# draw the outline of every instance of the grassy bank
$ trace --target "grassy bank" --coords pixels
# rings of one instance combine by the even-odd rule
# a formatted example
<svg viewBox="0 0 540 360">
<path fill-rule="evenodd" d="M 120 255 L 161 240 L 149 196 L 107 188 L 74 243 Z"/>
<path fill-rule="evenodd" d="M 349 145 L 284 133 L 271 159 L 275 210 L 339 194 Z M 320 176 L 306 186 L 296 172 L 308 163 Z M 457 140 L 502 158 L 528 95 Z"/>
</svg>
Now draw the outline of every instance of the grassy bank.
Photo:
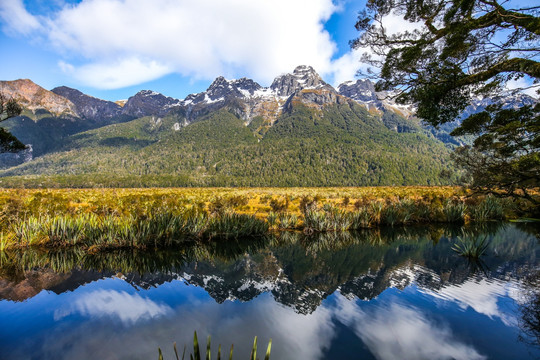
<svg viewBox="0 0 540 360">
<path fill-rule="evenodd" d="M 80 245 L 90 249 L 118 247 L 167 247 L 181 242 L 261 236 L 275 230 L 300 230 L 307 233 L 346 231 L 383 226 L 396 226 L 429 223 L 462 223 L 474 221 L 500 220 L 514 213 L 516 206 L 508 200 L 491 197 L 468 197 L 465 189 L 454 187 L 372 187 L 368 188 L 238 188 L 138 189 L 68 189 L 46 190 L 5 189 L 0 191 L 0 248 L 27 246 L 67 246 Z"/>
</svg>

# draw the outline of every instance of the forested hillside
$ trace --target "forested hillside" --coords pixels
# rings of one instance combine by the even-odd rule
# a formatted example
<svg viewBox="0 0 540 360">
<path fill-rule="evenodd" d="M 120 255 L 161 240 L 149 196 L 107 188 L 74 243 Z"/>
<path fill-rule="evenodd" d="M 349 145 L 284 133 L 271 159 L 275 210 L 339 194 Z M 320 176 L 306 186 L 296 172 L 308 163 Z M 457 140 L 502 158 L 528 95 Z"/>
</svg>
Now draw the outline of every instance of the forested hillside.
<svg viewBox="0 0 540 360">
<path fill-rule="evenodd" d="M 440 178 L 441 171 L 450 169 L 448 150 L 442 143 L 419 132 L 398 132 L 387 127 L 380 116 L 368 113 L 365 108 L 353 102 L 325 106 L 323 111 L 298 103 L 280 116 L 278 120 L 261 135 L 262 119 L 255 119 L 248 125 L 234 113 L 234 109 L 225 107 L 206 116 L 187 126 L 178 126 L 186 121 L 181 112 L 161 118 L 151 116 L 83 132 L 70 137 L 60 150 L 2 172 L 1 176 L 33 175 L 37 174 L 53 176 L 54 181 L 72 186 L 89 185 L 131 186 L 152 185 L 175 186 L 316 186 L 446 184 L 451 180 Z"/>
</svg>

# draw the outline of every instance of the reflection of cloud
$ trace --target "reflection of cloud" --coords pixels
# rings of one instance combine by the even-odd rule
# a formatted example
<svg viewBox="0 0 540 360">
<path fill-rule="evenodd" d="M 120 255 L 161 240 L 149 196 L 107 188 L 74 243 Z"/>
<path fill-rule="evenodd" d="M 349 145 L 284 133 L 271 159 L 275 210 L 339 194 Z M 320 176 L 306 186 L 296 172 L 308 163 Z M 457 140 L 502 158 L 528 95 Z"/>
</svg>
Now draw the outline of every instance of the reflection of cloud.
<svg viewBox="0 0 540 360">
<path fill-rule="evenodd" d="M 511 320 L 505 312 L 500 309 L 497 303 L 498 299 L 504 297 L 509 297 L 517 300 L 518 288 L 517 284 L 510 282 L 505 282 L 494 279 L 489 280 L 484 278 L 478 281 L 474 280 L 470 280 L 458 285 L 450 285 L 436 291 L 424 289 L 419 290 L 436 298 L 457 303 L 463 309 L 470 307 L 480 314 L 483 314 L 491 318 L 498 317 L 508 326 L 516 322 Z"/>
<path fill-rule="evenodd" d="M 82 301 L 76 300 L 71 313 L 77 311 L 86 315 L 99 316 L 105 311 L 112 316 L 124 317 L 127 322 L 138 320 L 136 314 L 143 318 L 160 315 L 159 310 L 167 311 L 167 315 L 148 322 L 139 322 L 134 326 L 126 327 L 120 332 L 106 319 L 91 322 L 69 323 L 69 331 L 58 322 L 53 330 L 31 340 L 39 345 L 20 349 L 21 353 L 13 353 L 12 359 L 32 357 L 43 359 L 50 359 L 42 354 L 54 354 L 54 359 L 110 359 L 114 353 L 114 358 L 131 359 L 155 358 L 157 347 L 161 347 L 165 358 L 175 358 L 172 345 L 175 341 L 181 346 L 192 343 L 193 331 L 197 331 L 200 341 L 205 342 L 207 336 L 211 334 L 212 352 L 216 353 L 218 344 L 222 344 L 222 351 L 227 350 L 233 343 L 235 358 L 247 358 L 250 353 L 254 336 L 258 337 L 259 354 L 265 353 L 269 338 L 273 340 L 272 359 L 324 359 L 324 349 L 329 348 L 335 333 L 331 311 L 322 306 L 307 316 L 297 314 L 291 309 L 275 302 L 270 294 L 263 294 L 248 303 L 227 301 L 221 304 L 216 303 L 212 298 L 188 295 L 178 307 L 157 306 L 156 303 L 137 295 L 133 296 L 119 291 L 99 291 L 91 292 L 90 297 Z M 116 303 L 110 308 L 110 301 Z"/>
<path fill-rule="evenodd" d="M 104 316 L 115 317 L 125 324 L 133 324 L 139 320 L 156 318 L 164 315 L 172 310 L 168 305 L 160 305 L 149 299 L 144 298 L 137 294 L 129 294 L 123 291 L 107 290 L 96 290 L 76 300 L 68 311 L 55 311 L 55 321 L 67 316 L 76 313 L 86 316 L 95 318 Z"/>
<path fill-rule="evenodd" d="M 368 312 L 362 310 L 353 302 L 349 301 L 341 296 L 337 296 L 338 306 L 335 316 L 342 322 L 353 329 L 355 333 L 378 359 L 484 359 L 485 357 L 480 354 L 471 346 L 461 343 L 453 337 L 451 330 L 433 322 L 429 319 L 418 309 L 394 303 L 384 307 L 377 307 Z"/>
</svg>

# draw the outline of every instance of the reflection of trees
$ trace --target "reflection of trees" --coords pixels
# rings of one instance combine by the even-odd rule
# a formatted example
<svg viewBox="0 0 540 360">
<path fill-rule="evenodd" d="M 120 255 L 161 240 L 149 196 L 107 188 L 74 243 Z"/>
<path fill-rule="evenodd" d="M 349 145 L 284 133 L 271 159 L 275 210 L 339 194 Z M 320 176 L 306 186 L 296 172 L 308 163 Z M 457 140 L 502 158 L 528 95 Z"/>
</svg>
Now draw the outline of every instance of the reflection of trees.
<svg viewBox="0 0 540 360">
<path fill-rule="evenodd" d="M 519 320 L 519 326 L 523 333 L 520 337 L 521 340 L 534 346 L 540 347 L 540 269 L 535 271 L 523 280 L 524 289 L 523 298 L 524 302 L 520 306 L 520 312 L 521 316 Z"/>
<path fill-rule="evenodd" d="M 274 233 L 268 240 L 263 238 L 208 242 L 192 242 L 175 249 L 145 251 L 129 249 L 90 254 L 80 249 L 30 249 L 0 253 L 0 281 L 16 283 L 25 280 L 25 271 L 32 269 L 47 269 L 50 278 L 52 269 L 55 273 L 88 272 L 100 272 L 104 277 L 120 272 L 126 281 L 138 287 L 156 286 L 187 274 L 190 283 L 202 287 L 218 302 L 232 297 L 248 301 L 265 291 L 271 291 L 276 300 L 299 311 L 310 312 L 316 309 L 323 299 L 339 288 L 343 294 L 369 300 L 395 284 L 405 287 L 414 282 L 422 288 L 437 289 L 450 283 L 460 284 L 472 276 L 492 276 L 491 268 L 496 276 L 511 272 L 520 277 L 524 275 L 523 269 L 535 259 L 536 239 L 514 240 L 524 237 L 524 233 L 511 226 L 506 228 L 498 223 L 486 225 L 462 227 L 429 226 L 384 228 L 346 233 L 337 232 L 319 233 L 309 236 L 299 232 Z M 481 264 L 471 264 L 450 249 L 456 236 L 478 236 L 483 234 L 490 234 L 490 248 Z M 86 276 L 72 276 L 65 280 L 66 276 L 58 276 L 58 280 L 73 289 L 95 278 Z"/>
<path fill-rule="evenodd" d="M 116 272 L 146 274 L 151 273 L 166 273 L 182 267 L 187 263 L 191 262 L 217 260 L 226 261 L 231 261 L 235 260 L 245 253 L 255 253 L 267 246 L 267 241 L 262 238 L 236 239 L 225 242 L 195 242 L 185 243 L 179 247 L 162 250 L 151 250 L 123 249 L 94 253 L 90 253 L 78 247 L 59 249 L 29 248 L 18 250 L 11 250 L 0 252 L 0 277 L 13 279 L 24 277 L 25 271 L 33 269 L 51 269 L 58 273 L 68 273 L 74 269 L 105 272 Z"/>
</svg>

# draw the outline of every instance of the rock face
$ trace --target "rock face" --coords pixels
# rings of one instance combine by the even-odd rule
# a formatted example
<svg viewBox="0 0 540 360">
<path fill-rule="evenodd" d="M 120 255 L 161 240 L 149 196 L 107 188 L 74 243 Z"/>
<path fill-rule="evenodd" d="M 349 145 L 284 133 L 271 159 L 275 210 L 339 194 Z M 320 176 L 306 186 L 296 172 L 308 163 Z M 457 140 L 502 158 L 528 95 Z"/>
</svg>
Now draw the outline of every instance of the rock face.
<svg viewBox="0 0 540 360">
<path fill-rule="evenodd" d="M 0 82 L 0 89 L 6 96 L 15 98 L 24 107 L 34 112 L 43 109 L 58 117 L 67 115 L 91 121 L 87 126 L 93 127 L 107 125 L 122 116 L 122 121 L 145 116 L 164 116 L 173 111 L 185 118 L 184 126 L 214 111 L 225 108 L 239 116 L 248 124 L 256 117 L 263 117 L 264 126 L 271 126 L 284 111 L 290 111 L 297 103 L 320 111 L 329 105 L 354 101 L 366 107 L 369 111 L 381 114 L 388 112 L 399 114 L 406 118 L 412 117 L 415 112 L 414 106 L 397 105 L 388 92 L 376 92 L 374 84 L 369 79 L 360 79 L 346 82 L 338 86 L 337 90 L 323 80 L 311 66 L 302 65 L 295 68 L 293 72 L 276 77 L 269 87 L 264 87 L 250 79 L 228 80 L 221 76 L 215 79 L 206 91 L 189 95 L 183 100 L 175 99 L 150 90 L 141 91 L 120 104 L 95 98 L 84 94 L 78 90 L 63 86 L 48 91 L 28 80 L 4 81 Z M 504 107 L 517 107 L 526 104 L 533 104 L 537 100 L 522 94 L 505 96 Z M 493 99 L 476 99 L 466 110 L 463 117 L 483 110 L 488 105 L 493 103 Z"/>
<path fill-rule="evenodd" d="M 478 98 L 474 99 L 471 103 L 465 110 L 461 116 L 461 119 L 464 119 L 473 114 L 478 113 L 484 111 L 486 107 L 493 104 L 497 102 L 502 103 L 502 107 L 505 109 L 517 109 L 523 106 L 529 105 L 533 105 L 538 102 L 533 98 L 527 95 L 518 93 L 519 94 L 515 94 L 509 93 L 498 99 L 486 98 Z"/>
<path fill-rule="evenodd" d="M 122 107 L 113 102 L 99 99 L 85 94 L 75 89 L 63 86 L 52 89 L 51 91 L 71 101 L 75 106 L 78 114 L 83 118 L 98 122 L 106 121 L 119 116 L 122 114 Z"/>
<path fill-rule="evenodd" d="M 339 94 L 343 96 L 351 99 L 364 106 L 369 110 L 380 112 L 389 111 L 400 114 L 406 118 L 414 115 L 415 111 L 414 106 L 410 106 L 398 104 L 394 101 L 390 93 L 386 92 L 377 92 L 373 83 L 368 79 L 359 79 L 355 81 L 348 81 L 339 85 L 338 88 Z"/>
<path fill-rule="evenodd" d="M 143 90 L 128 99 L 122 110 L 122 114 L 135 117 L 140 117 L 153 115 L 162 116 L 168 113 L 171 109 L 179 107 L 181 105 L 181 101 L 170 97 L 168 97 L 156 92 L 148 90 Z"/>
<path fill-rule="evenodd" d="M 56 94 L 41 87 L 30 80 L 26 79 L 20 79 L 13 81 L 0 81 L 0 92 L 7 97 L 17 100 L 19 104 L 29 110 L 35 112 L 39 110 L 45 110 L 57 116 L 78 116 L 76 106 L 69 100 L 62 96 Z"/>
<path fill-rule="evenodd" d="M 189 105 L 190 103 L 199 103 L 203 101 L 210 102 L 214 102 L 223 101 L 230 98 L 248 98 L 254 95 L 256 91 L 257 91 L 263 88 L 257 83 L 250 79 L 244 78 L 237 80 L 228 80 L 221 76 L 214 80 L 214 81 L 206 91 L 202 93 L 189 95 L 184 101 L 184 105 Z"/>
<path fill-rule="evenodd" d="M 217 78 L 206 91 L 189 95 L 181 102 L 188 122 L 195 121 L 198 117 L 223 107 L 227 107 L 248 123 L 255 117 L 260 116 L 269 124 L 273 123 L 283 111 L 287 111 L 295 103 L 302 103 L 309 106 L 321 107 L 338 102 L 340 97 L 337 91 L 323 80 L 311 66 L 302 65 L 294 69 L 293 73 L 278 76 L 268 88 L 262 86 L 250 79 L 244 78 L 236 80 L 228 80 L 221 76 Z"/>
<path fill-rule="evenodd" d="M 335 89 L 322 80 L 318 73 L 310 66 L 301 65 L 295 68 L 292 74 L 285 74 L 277 77 L 273 82 L 269 88 L 279 96 L 289 96 L 301 90 L 308 89 L 323 89 L 335 92 Z"/>
<path fill-rule="evenodd" d="M 349 81 L 339 85 L 338 88 L 339 93 L 358 102 L 368 102 L 379 103 L 380 101 L 375 90 L 374 84 L 370 80 L 366 79 L 360 79 L 356 81 Z"/>
</svg>

